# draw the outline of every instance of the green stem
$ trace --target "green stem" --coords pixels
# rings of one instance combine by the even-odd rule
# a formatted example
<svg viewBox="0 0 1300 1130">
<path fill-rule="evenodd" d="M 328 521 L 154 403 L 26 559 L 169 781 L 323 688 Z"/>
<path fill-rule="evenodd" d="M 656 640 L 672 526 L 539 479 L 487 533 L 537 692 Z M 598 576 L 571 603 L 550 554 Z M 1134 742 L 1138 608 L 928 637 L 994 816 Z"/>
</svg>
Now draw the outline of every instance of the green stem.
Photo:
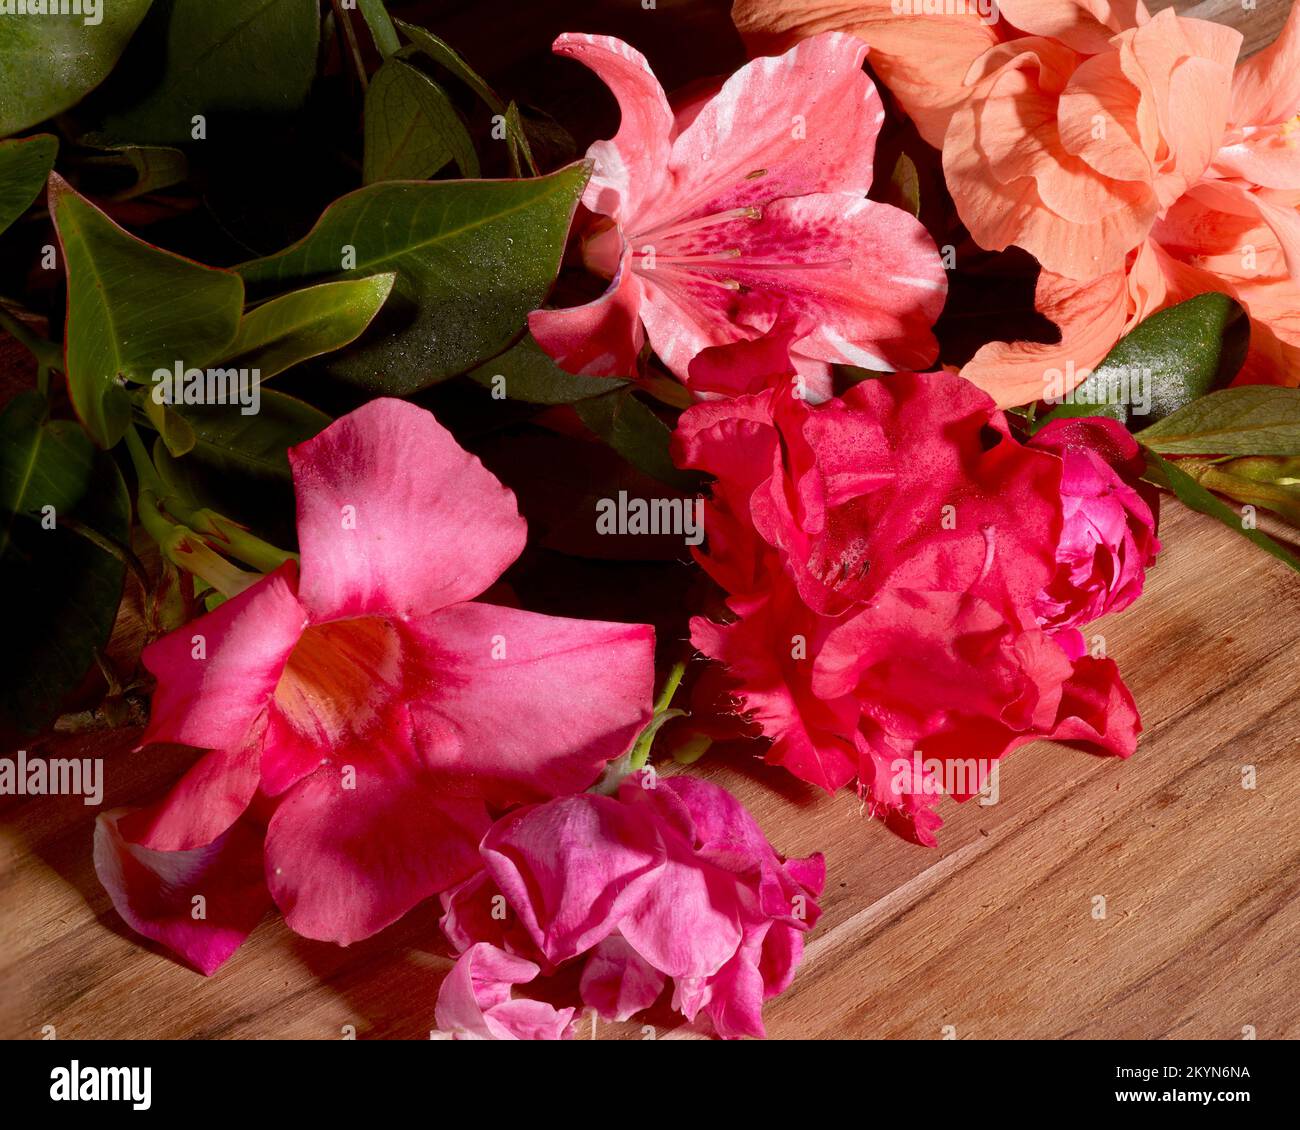
<svg viewBox="0 0 1300 1130">
<path fill-rule="evenodd" d="M 134 425 L 128 425 L 125 435 L 126 446 L 138 479 L 142 496 L 146 489 L 161 500 L 169 493 L 157 470 Z"/>
<path fill-rule="evenodd" d="M 669 708 L 670 704 L 684 677 L 687 661 L 681 660 L 676 663 L 669 673 L 654 706 L 654 715 L 650 724 L 637 740 L 629 756 L 628 768 L 630 772 L 635 772 L 643 768 L 648 761 L 657 731 L 662 723 L 656 724 Z"/>
<path fill-rule="evenodd" d="M 655 703 L 654 711 L 656 715 L 664 712 L 668 707 L 683 679 L 687 664 L 685 660 L 677 662 L 668 674 L 659 696 Z"/>
<path fill-rule="evenodd" d="M 242 525 L 214 511 L 204 508 L 191 508 L 172 497 L 166 501 L 168 512 L 212 542 L 218 543 L 221 551 L 265 573 L 272 572 L 289 560 L 298 560 L 298 554 L 280 548 L 256 536 Z"/>
</svg>

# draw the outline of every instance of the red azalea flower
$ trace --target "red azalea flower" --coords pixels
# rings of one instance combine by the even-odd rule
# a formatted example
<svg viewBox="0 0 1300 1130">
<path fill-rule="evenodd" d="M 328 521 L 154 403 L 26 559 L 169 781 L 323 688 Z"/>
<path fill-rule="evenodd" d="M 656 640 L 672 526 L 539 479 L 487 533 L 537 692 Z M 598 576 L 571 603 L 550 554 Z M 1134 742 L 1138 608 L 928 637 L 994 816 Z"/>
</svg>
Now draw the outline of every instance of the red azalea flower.
<svg viewBox="0 0 1300 1130">
<path fill-rule="evenodd" d="M 146 742 L 176 742 L 210 750 L 156 807 L 100 817 L 95 860 L 101 880 L 127 922 L 209 973 L 228 957 L 257 922 L 270 894 L 295 932 L 345 945 L 380 930 L 425 898 L 460 882 L 478 868 L 477 845 L 490 824 L 487 806 L 535 800 L 586 788 L 650 719 L 653 673 L 652 628 L 558 618 L 471 601 L 495 582 L 524 546 L 526 528 L 512 495 L 424 409 L 383 398 L 360 408 L 290 452 L 298 506 L 301 577 L 292 563 L 146 649 L 143 661 L 158 680 Z M 263 838 L 249 809 L 255 798 L 269 818 Z M 194 892 L 207 898 L 207 918 L 190 915 Z"/>
<path fill-rule="evenodd" d="M 964 798 L 979 790 L 987 765 L 1021 743 L 1050 735 L 1126 756 L 1135 748 L 1139 717 L 1112 661 L 1083 656 L 1077 632 L 1039 624 L 1037 608 L 1058 575 L 1058 549 L 1062 542 L 1062 459 L 1018 443 L 988 396 L 952 374 L 901 374 L 860 383 L 844 396 L 813 408 L 785 387 L 693 407 L 682 415 L 674 441 L 677 462 L 716 477 L 704 515 L 709 546 L 696 557 L 728 593 L 729 624 L 695 619 L 692 640 L 703 653 L 723 663 L 737 707 L 773 741 L 767 758 L 832 792 L 856 778 L 872 812 L 911 838 L 930 844 L 939 821 L 932 809 L 942 791 Z M 977 762 L 976 773 L 953 785 L 967 761 Z"/>
<path fill-rule="evenodd" d="M 619 101 L 623 119 L 616 137 L 590 147 L 596 169 L 582 201 L 595 217 L 583 240 L 584 262 L 612 283 L 602 297 L 581 307 L 533 312 L 528 323 L 537 341 L 569 371 L 604 376 L 631 376 L 646 335 L 660 358 L 684 382 L 692 359 L 706 348 L 751 339 L 769 330 L 782 311 L 803 320 L 809 331 L 797 345 L 793 361 L 812 386 L 825 390 L 831 361 L 882 370 L 929 365 L 938 349 L 930 328 L 943 306 L 947 282 L 933 242 L 917 220 L 897 208 L 867 200 L 875 142 L 884 115 L 879 96 L 862 68 L 866 48 L 853 37 L 836 33 L 811 38 L 779 57 L 754 59 L 712 94 L 674 112 L 643 56 L 612 37 L 565 34 L 554 49 L 586 64 L 604 80 Z"/>
</svg>

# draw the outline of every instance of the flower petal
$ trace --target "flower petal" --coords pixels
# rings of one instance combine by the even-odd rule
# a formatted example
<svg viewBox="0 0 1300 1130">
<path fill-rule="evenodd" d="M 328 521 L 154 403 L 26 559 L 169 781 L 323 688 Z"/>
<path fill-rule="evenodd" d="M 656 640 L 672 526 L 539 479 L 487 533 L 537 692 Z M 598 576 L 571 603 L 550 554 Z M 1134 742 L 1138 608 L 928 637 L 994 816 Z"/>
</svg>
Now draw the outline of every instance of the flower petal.
<svg viewBox="0 0 1300 1130">
<path fill-rule="evenodd" d="M 667 221 L 679 222 L 779 198 L 838 192 L 864 196 L 872 184 L 872 159 L 885 112 L 874 84 L 861 67 L 867 48 L 853 36 L 829 32 L 806 39 L 779 56 L 755 58 L 731 76 L 674 141 L 669 169 L 670 187 L 657 201 L 652 196 L 633 227 L 641 231 Z"/>
<path fill-rule="evenodd" d="M 580 983 L 580 992 L 583 1003 L 594 1009 L 607 1021 L 626 1021 L 637 1012 L 654 1004 L 663 990 L 666 980 L 665 976 L 642 958 L 621 936 L 615 934 L 606 938 L 591 950 L 584 965 Z"/>
<path fill-rule="evenodd" d="M 1300 4 L 1293 3 L 1285 25 L 1276 40 L 1267 47 L 1237 65 L 1233 78 L 1231 120 L 1236 126 L 1277 124 L 1292 118 L 1300 105 Z"/>
<path fill-rule="evenodd" d="M 665 865 L 655 881 L 622 919 L 618 928 L 625 939 L 651 966 L 670 977 L 688 979 L 712 976 L 734 955 L 742 939 L 739 890 L 737 877 L 696 857 L 688 844 L 670 841 Z"/>
<path fill-rule="evenodd" d="M 931 328 L 942 308 L 948 284 L 935 245 L 920 223 L 901 209 L 848 194 L 817 194 L 778 200 L 763 207 L 761 217 L 703 229 L 682 240 L 680 249 L 691 257 L 712 256 L 712 266 L 685 269 L 660 260 L 658 268 L 642 270 L 646 299 L 641 313 L 651 342 L 663 362 L 683 380 L 688 380 L 690 362 L 705 348 L 736 342 L 748 327 L 751 338 L 766 333 L 783 314 L 799 318 L 815 328 L 794 347 L 801 356 L 877 369 L 926 367 L 938 352 Z"/>
<path fill-rule="evenodd" d="M 425 763 L 451 792 L 485 797 L 500 804 L 579 791 L 594 782 L 606 762 L 623 754 L 651 717 L 653 685 L 653 627 L 568 619 L 479 603 L 461 603 L 407 626 L 419 641 L 429 678 L 428 689 L 411 703 L 417 745 Z"/>
<path fill-rule="evenodd" d="M 1150 19 L 1141 0 L 998 0 L 998 8 L 1002 16 L 1023 33 L 1057 39 L 1080 53 L 1099 54 L 1106 50 L 1114 33 L 1144 24 Z"/>
<path fill-rule="evenodd" d="M 1034 302 L 1039 312 L 1057 324 L 1062 338 L 1056 343 L 1016 342 L 991 342 L 981 347 L 961 371 L 961 376 L 987 392 L 1001 409 L 1031 403 L 1050 397 L 1061 398 L 1080 383 L 1126 331 L 1129 319 L 1127 277 L 1122 269 L 1083 283 L 1045 271 L 1040 274 Z"/>
<path fill-rule="evenodd" d="M 487 943 L 479 943 L 466 950 L 441 984 L 435 1010 L 435 1020 L 440 1031 L 451 1034 L 453 1039 L 482 1039 L 505 1040 L 543 1039 L 557 1040 L 571 1037 L 572 1008 L 557 1010 L 544 1002 L 511 998 L 511 986 L 532 981 L 540 971 L 536 964 L 509 954 Z"/>
<path fill-rule="evenodd" d="M 585 794 L 515 810 L 497 822 L 483 840 L 481 851 L 484 864 L 533 940 L 554 965 L 588 950 L 611 934 L 630 908 L 660 881 L 667 853 L 653 822 L 643 813 L 631 810 L 609 797 Z"/>
<path fill-rule="evenodd" d="M 119 821 L 127 811 L 120 809 L 102 813 L 96 821 L 93 866 L 119 914 L 135 932 L 161 943 L 207 976 L 225 962 L 257 925 L 271 902 L 263 880 L 261 838 L 256 828 L 239 822 L 206 847 L 184 851 L 154 851 L 126 841 L 119 831 Z"/>
<path fill-rule="evenodd" d="M 952 108 L 967 96 L 963 80 L 972 63 L 1001 39 L 996 19 L 981 19 L 974 4 L 962 5 L 959 15 L 945 15 L 941 4 L 933 15 L 899 16 L 896 0 L 854 0 L 835 4 L 793 3 L 789 0 L 735 0 L 731 16 L 752 51 L 766 53 L 781 49 L 797 39 L 830 30 L 850 31 L 869 45 L 871 66 L 897 97 L 928 143 L 940 148 Z"/>
<path fill-rule="evenodd" d="M 285 664 L 307 623 L 307 615 L 296 596 L 297 567 L 290 561 L 258 583 L 203 616 L 149 645 L 142 654 L 143 664 L 158 680 L 152 701 L 150 723 L 140 743 L 172 742 L 210 749 L 242 747 L 252 725 L 270 700 Z"/>
<path fill-rule="evenodd" d="M 523 549 L 527 531 L 513 495 L 428 412 L 404 401 L 382 398 L 367 403 L 288 452 L 296 490 L 302 569 L 299 597 L 316 621 L 373 614 L 425 614 L 480 594 L 492 584 Z"/>
<path fill-rule="evenodd" d="M 630 267 L 630 261 L 625 255 L 609 288 L 598 299 L 581 306 L 533 311 L 528 318 L 529 330 L 540 346 L 565 370 L 577 374 L 601 377 L 631 377 L 636 374 L 638 361 L 645 337 L 640 315 L 644 292 L 640 279 Z"/>
<path fill-rule="evenodd" d="M 189 851 L 209 844 L 233 825 L 246 810 L 258 789 L 261 745 L 265 719 L 256 724 L 244 744 L 235 750 L 212 750 L 199 759 L 163 799 L 152 806 L 124 814 L 117 824 L 122 839 L 157 852 Z"/>
<path fill-rule="evenodd" d="M 303 779 L 284 795 L 268 825 L 265 850 L 267 884 L 288 925 L 298 934 L 347 946 L 390 925 L 421 901 L 465 879 L 479 868 L 477 845 L 490 823 L 481 800 L 450 798 L 418 763 L 416 755 L 390 735 L 388 747 L 373 739 L 364 746 L 338 754 L 338 762 Z"/>
<path fill-rule="evenodd" d="M 655 198 L 668 166 L 674 122 L 667 98 L 644 56 L 629 45 L 613 37 L 573 33 L 562 34 L 552 46 L 555 53 L 578 60 L 597 74 L 616 97 L 622 116 L 618 132 L 612 140 L 596 142 L 587 152 L 596 165 L 584 193 L 583 204 L 591 210 L 622 222 L 640 213 L 645 201 Z"/>
</svg>

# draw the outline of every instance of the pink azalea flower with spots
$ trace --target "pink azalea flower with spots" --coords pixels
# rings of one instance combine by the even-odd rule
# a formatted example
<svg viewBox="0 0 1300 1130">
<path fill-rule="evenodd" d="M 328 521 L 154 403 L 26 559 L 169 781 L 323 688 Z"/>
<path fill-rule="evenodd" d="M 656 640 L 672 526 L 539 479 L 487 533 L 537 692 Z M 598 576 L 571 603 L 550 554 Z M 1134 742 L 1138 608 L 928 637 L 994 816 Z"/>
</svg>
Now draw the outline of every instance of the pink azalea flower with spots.
<svg viewBox="0 0 1300 1130">
<path fill-rule="evenodd" d="M 919 222 L 903 210 L 869 200 L 875 144 L 884 115 L 878 92 L 861 67 L 867 50 L 855 37 L 834 33 L 811 37 L 782 55 L 750 61 L 708 97 L 695 96 L 675 113 L 643 56 L 623 42 L 607 37 L 566 33 L 556 41 L 555 52 L 584 62 L 608 85 L 620 104 L 622 119 L 617 135 L 590 147 L 595 170 L 582 200 L 590 215 L 581 236 L 584 265 L 611 282 L 603 296 L 585 306 L 535 311 L 529 327 L 541 346 L 569 371 L 601 376 L 632 376 L 646 337 L 668 368 L 689 385 L 691 360 L 704 349 L 757 338 L 784 314 L 807 328 L 791 352 L 797 368 L 815 394 L 828 388 L 831 362 L 884 370 L 928 367 L 938 352 L 931 328 L 944 303 L 947 281 L 933 242 Z"/>
<path fill-rule="evenodd" d="M 460 882 L 479 868 L 478 847 L 494 809 L 581 790 L 626 749 L 651 716 L 653 630 L 647 626 L 563 619 L 475 601 L 521 553 L 527 531 L 514 497 L 423 408 L 382 398 L 355 411 L 289 452 L 297 500 L 301 568 L 292 562 L 145 650 L 144 662 L 158 681 L 144 743 L 171 741 L 208 750 L 164 799 L 149 809 L 100 817 L 95 853 L 98 874 L 124 919 L 140 933 L 169 947 L 207 974 L 221 964 L 243 940 L 272 899 L 297 933 L 345 945 L 379 931 L 424 899 Z M 206 918 L 191 915 L 193 895 L 205 897 Z"/>
</svg>

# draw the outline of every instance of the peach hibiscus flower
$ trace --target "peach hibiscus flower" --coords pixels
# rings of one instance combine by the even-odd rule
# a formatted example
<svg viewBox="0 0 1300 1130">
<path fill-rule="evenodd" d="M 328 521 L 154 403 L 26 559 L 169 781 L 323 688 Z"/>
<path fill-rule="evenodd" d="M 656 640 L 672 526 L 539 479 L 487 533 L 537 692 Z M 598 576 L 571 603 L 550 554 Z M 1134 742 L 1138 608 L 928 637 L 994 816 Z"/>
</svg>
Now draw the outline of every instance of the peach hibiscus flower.
<svg viewBox="0 0 1300 1130">
<path fill-rule="evenodd" d="M 1061 329 L 1059 343 L 993 342 L 981 349 L 962 372 L 1006 407 L 1042 398 L 1048 379 L 1073 388 L 1134 324 L 1163 308 L 1208 290 L 1230 294 L 1243 304 L 1252 319 L 1252 345 L 1240 381 L 1295 384 L 1300 370 L 1300 132 L 1300 7 L 1294 8 L 1278 41 L 1249 60 L 1237 62 L 1242 36 L 1233 29 L 1163 11 L 1152 18 L 1140 0 L 1014 0 L 946 6 L 934 16 L 906 0 L 863 0 L 831 4 L 794 0 L 737 0 L 732 15 L 754 49 L 766 52 L 832 28 L 852 31 L 872 46 L 871 61 L 928 142 L 942 148 L 945 174 L 960 216 L 979 245 L 997 251 L 1014 244 L 1034 254 L 1042 265 L 1035 305 Z"/>
</svg>

